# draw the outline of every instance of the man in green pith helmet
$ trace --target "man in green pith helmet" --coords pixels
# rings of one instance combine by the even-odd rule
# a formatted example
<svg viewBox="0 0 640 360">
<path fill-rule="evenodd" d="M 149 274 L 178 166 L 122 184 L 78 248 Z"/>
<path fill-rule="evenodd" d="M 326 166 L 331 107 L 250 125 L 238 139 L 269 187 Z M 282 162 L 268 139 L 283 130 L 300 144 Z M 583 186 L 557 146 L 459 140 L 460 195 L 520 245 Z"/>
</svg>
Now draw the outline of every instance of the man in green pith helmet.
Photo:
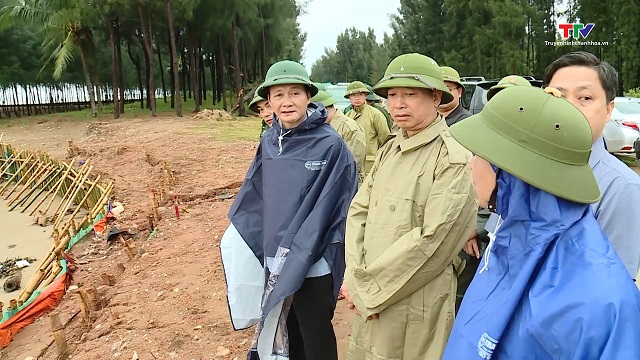
<svg viewBox="0 0 640 360">
<path fill-rule="evenodd" d="M 274 114 L 272 128 L 266 132 L 228 215 L 231 224 L 229 228 L 238 249 L 249 249 L 262 266 L 250 268 L 250 262 L 238 270 L 243 275 L 229 276 L 230 279 L 245 278 L 249 281 L 265 281 L 257 290 L 262 299 L 255 333 L 247 360 L 279 358 L 318 360 L 338 360 L 337 345 L 332 320 L 338 295 L 344 276 L 344 233 L 347 210 L 358 186 L 358 175 L 355 160 L 342 138 L 326 122 L 328 114 L 323 106 L 309 101 L 319 91 L 309 78 L 306 70 L 299 62 L 279 61 L 269 68 L 264 84 L 258 89 L 258 94 L 268 101 Z M 249 304 L 229 303 L 231 315 L 238 314 L 236 320 L 256 310 Z M 228 293 L 241 289 L 227 281 Z M 233 269 L 233 264 L 223 263 L 226 273 L 228 268 Z"/>
<path fill-rule="evenodd" d="M 460 100 L 464 93 L 465 88 L 460 79 L 460 75 L 454 68 L 446 66 L 440 67 L 444 81 L 449 90 L 453 96 L 453 100 L 449 103 L 440 105 L 439 111 L 445 118 L 447 125 L 450 126 L 472 115 L 471 113 L 462 106 Z"/>
<path fill-rule="evenodd" d="M 364 130 L 356 121 L 348 117 L 340 110 L 335 107 L 336 100 L 329 94 L 325 91 L 319 90 L 317 94 L 310 101 L 321 103 L 326 109 L 328 113 L 326 122 L 330 124 L 343 139 L 351 151 L 356 161 L 359 175 L 363 174 L 365 161 L 366 147 L 366 142 Z M 363 181 L 362 176 L 359 181 Z"/>
<path fill-rule="evenodd" d="M 394 121 L 399 128 L 398 133 L 381 148 L 370 172 L 352 202 L 348 214 L 346 236 L 346 260 L 345 285 L 342 289 L 349 307 L 356 310 L 347 358 L 351 360 L 382 360 L 393 359 L 416 360 L 439 359 L 443 353 L 453 322 L 456 282 L 460 261 L 458 254 L 475 225 L 478 206 L 468 163 L 471 154 L 452 138 L 443 116 L 438 113 L 438 105 L 452 101 L 453 97 L 444 82 L 438 64 L 429 57 L 415 53 L 402 55 L 391 61 L 383 78 L 373 87 L 376 94 L 385 98 Z"/>
<path fill-rule="evenodd" d="M 369 91 L 369 95 L 368 93 L 366 97 L 367 104 L 368 104 L 381 112 L 385 117 L 390 130 L 394 130 L 394 125 L 393 120 L 387 109 L 380 105 L 381 99 L 374 93 L 373 88 L 368 84 L 364 84 Z M 344 110 L 345 114 L 349 112 L 353 107 L 350 103 Z"/>
<path fill-rule="evenodd" d="M 267 100 L 261 97 L 256 89 L 254 96 L 252 100 L 249 105 L 249 109 L 255 113 L 257 113 L 262 119 L 262 126 L 260 136 L 261 140 L 266 131 L 272 126 L 273 116 L 273 112 Z"/>
<path fill-rule="evenodd" d="M 456 312 L 458 311 L 462 302 L 464 296 L 479 267 L 484 252 L 490 241 L 487 230 L 485 228 L 487 222 L 492 213 L 487 209 L 481 207 L 478 212 L 476 231 L 472 233 L 471 237 L 464 246 L 460 256 L 465 262 L 465 266 L 462 272 L 458 278 L 458 283 L 456 301 Z M 497 84 L 490 88 L 487 93 L 487 99 L 489 100 L 501 90 L 515 86 L 531 86 L 530 82 L 521 76 L 513 75 L 509 75 L 500 80 Z"/>
<path fill-rule="evenodd" d="M 490 100 L 496 94 L 503 89 L 515 86 L 532 86 L 530 82 L 526 79 L 520 76 L 516 75 L 508 75 L 500 80 L 497 84 L 491 87 L 487 92 L 487 100 Z"/>
<path fill-rule="evenodd" d="M 356 121 L 365 131 L 367 151 L 366 150 L 365 171 L 365 176 L 370 171 L 376 156 L 377 151 L 385 142 L 390 133 L 390 130 L 383 114 L 378 110 L 366 103 L 366 97 L 370 92 L 361 81 L 354 81 L 348 85 L 347 90 L 344 97 L 350 100 L 353 108 L 345 114 Z"/>
</svg>

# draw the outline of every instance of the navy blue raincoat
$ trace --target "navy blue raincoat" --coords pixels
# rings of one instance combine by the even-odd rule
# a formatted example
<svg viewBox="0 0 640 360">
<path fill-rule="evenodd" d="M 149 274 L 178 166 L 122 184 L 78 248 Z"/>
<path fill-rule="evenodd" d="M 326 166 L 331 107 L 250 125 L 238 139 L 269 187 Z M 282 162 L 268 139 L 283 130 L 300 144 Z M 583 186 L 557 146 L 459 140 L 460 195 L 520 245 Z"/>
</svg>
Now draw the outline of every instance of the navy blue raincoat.
<svg viewBox="0 0 640 360">
<path fill-rule="evenodd" d="M 498 180 L 498 212 L 503 220 L 488 253 L 483 260 L 488 260 L 487 267 L 482 272 L 483 262 L 464 298 L 443 357 L 444 360 L 503 359 L 515 360 L 526 359 L 538 360 L 551 359 L 640 359 L 640 293 L 593 216 L 589 206 L 564 200 L 529 185 L 502 170 Z"/>
<path fill-rule="evenodd" d="M 308 108 L 306 120 L 294 129 L 283 129 L 278 119 L 274 119 L 272 128 L 265 132 L 253 161 L 229 214 L 230 220 L 261 263 L 268 257 L 277 259 L 277 279 L 263 300 L 262 311 L 264 317 L 280 302 L 300 288 L 311 267 L 322 258 L 330 265 L 336 299 L 343 279 L 345 268 L 344 239 L 346 215 L 351 201 L 357 190 L 358 180 L 355 161 L 343 140 L 331 126 L 325 123 L 328 111 L 320 104 L 311 103 Z M 268 269 L 273 273 L 276 269 Z"/>
</svg>

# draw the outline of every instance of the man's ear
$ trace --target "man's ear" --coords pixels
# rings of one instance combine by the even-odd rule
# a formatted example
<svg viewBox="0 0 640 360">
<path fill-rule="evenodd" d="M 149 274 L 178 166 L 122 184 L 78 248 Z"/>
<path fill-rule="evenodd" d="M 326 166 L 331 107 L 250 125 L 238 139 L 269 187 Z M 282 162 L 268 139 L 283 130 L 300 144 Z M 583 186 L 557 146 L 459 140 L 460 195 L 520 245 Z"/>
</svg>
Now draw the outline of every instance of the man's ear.
<svg viewBox="0 0 640 360">
<path fill-rule="evenodd" d="M 433 91 L 433 96 L 435 104 L 436 107 L 440 105 L 441 105 L 442 99 L 442 91 L 438 90 L 434 90 L 436 91 Z"/>
<path fill-rule="evenodd" d="M 607 106 L 607 121 L 609 121 L 611 117 L 613 109 L 614 109 L 614 102 L 612 99 Z"/>
</svg>

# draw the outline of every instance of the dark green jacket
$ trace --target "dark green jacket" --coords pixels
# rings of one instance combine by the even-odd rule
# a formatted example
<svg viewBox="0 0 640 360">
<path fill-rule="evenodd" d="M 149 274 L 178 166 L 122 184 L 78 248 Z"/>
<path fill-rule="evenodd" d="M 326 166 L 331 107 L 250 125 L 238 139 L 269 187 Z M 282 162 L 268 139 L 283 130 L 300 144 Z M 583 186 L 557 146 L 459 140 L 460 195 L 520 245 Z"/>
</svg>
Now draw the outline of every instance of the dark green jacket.
<svg viewBox="0 0 640 360">
<path fill-rule="evenodd" d="M 270 128 L 268 124 L 263 120 L 262 121 L 262 126 L 260 136 L 260 138 L 261 140 L 263 136 L 266 131 Z"/>
</svg>

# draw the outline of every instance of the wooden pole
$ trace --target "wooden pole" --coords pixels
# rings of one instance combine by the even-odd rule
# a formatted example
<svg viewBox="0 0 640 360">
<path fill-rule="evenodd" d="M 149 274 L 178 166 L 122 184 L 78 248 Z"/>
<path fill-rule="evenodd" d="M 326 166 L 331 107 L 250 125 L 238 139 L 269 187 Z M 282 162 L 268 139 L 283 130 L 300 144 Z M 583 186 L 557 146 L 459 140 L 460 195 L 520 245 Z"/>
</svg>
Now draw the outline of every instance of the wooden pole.
<svg viewBox="0 0 640 360">
<path fill-rule="evenodd" d="M 33 188 L 29 193 L 29 197 L 37 188 L 41 183 L 56 169 L 49 166 L 45 166 L 37 173 L 33 175 L 20 191 L 10 200 L 8 201 L 7 205 L 12 206 L 15 202 L 19 200 L 26 190 Z M 38 181 L 38 185 L 33 186 L 36 181 Z M 9 209 L 13 211 L 13 208 Z"/>
<path fill-rule="evenodd" d="M 51 327 L 58 352 L 59 358 L 66 357 L 68 349 L 67 341 L 66 336 L 64 332 L 64 328 L 57 313 L 51 313 L 50 315 Z"/>
<path fill-rule="evenodd" d="M 23 182 L 28 181 L 33 177 L 28 175 L 35 173 L 33 171 L 37 172 L 43 165 L 43 164 L 36 160 L 32 165 L 26 172 L 25 170 L 25 175 L 20 178 L 16 183 L 14 187 L 8 192 L 5 198 L 5 200 L 9 198 L 11 195 Z M 34 171 L 34 167 L 36 168 Z"/>
<path fill-rule="evenodd" d="M 96 177 L 96 182 L 91 186 L 82 199 L 77 205 L 76 209 L 74 211 L 71 215 L 69 221 L 73 221 L 73 220 L 80 210 L 82 206 L 82 205 L 87 199 L 93 189 L 94 189 L 97 182 L 100 178 L 99 174 L 97 178 Z M 63 212 L 61 215 L 62 219 L 63 217 L 64 219 L 65 215 Z"/>
<path fill-rule="evenodd" d="M 72 165 L 74 160 L 71 160 L 73 161 L 66 165 L 68 167 L 64 175 L 59 179 L 57 184 L 49 190 L 45 196 L 44 197 L 33 210 L 29 215 L 32 216 L 42 204 L 52 193 L 54 194 L 47 208 L 43 214 L 43 215 L 47 215 L 46 214 L 57 193 L 63 185 L 64 181 L 71 170 L 72 169 Z"/>
<path fill-rule="evenodd" d="M 57 170 L 57 172 L 52 176 L 50 176 L 48 182 L 44 185 L 42 186 L 40 190 L 32 200 L 25 205 L 24 205 L 22 211 L 21 209 L 21 213 L 23 213 L 42 195 L 47 189 L 58 177 L 62 172 L 64 170 L 61 168 Z M 41 200 L 40 204 L 46 200 L 46 194 L 45 197 Z"/>
<path fill-rule="evenodd" d="M 31 159 L 33 155 L 29 155 L 29 157 L 24 161 L 17 171 L 16 171 L 2 188 L 0 188 L 0 195 L 4 192 L 11 182 L 28 163 L 30 159 Z M 9 169 L 13 164 L 17 158 L 17 157 L 8 165 L 7 169 Z M 0 176 L 0 177 L 4 176 L 5 172 L 4 170 Z M 22 153 L 21 151 L 20 154 Z"/>
<path fill-rule="evenodd" d="M 2 178 L 6 173 L 13 165 L 19 158 L 20 156 L 24 151 L 20 151 L 17 155 L 13 156 L 12 160 L 7 166 L 5 161 L 5 169 L 0 172 L 0 178 Z M 0 195 L 2 192 L 3 191 L 0 191 Z M 16 173 L 18 172 L 17 170 Z M 9 181 L 10 182 L 11 178 Z"/>
<path fill-rule="evenodd" d="M 72 186 L 80 177 L 80 175 L 84 170 L 89 162 L 89 160 L 87 160 L 82 166 L 78 172 L 78 173 L 77 177 L 73 180 L 65 192 L 65 193 L 60 202 L 56 208 L 55 212 L 54 210 L 54 215 L 60 214 L 59 213 L 60 207 L 61 207 L 70 191 Z M 50 201 L 44 213 L 44 214 L 48 213 L 48 211 L 55 198 L 55 195 Z M 64 180 L 61 184 L 61 185 L 64 184 Z"/>
<path fill-rule="evenodd" d="M 89 167 L 80 180 L 74 183 L 70 188 L 70 195 L 64 206 L 62 211 L 58 211 L 60 207 L 56 210 L 57 218 L 54 224 L 54 228 L 58 227 L 67 210 L 68 210 L 82 185 L 88 176 L 93 166 L 89 166 Z"/>
</svg>

